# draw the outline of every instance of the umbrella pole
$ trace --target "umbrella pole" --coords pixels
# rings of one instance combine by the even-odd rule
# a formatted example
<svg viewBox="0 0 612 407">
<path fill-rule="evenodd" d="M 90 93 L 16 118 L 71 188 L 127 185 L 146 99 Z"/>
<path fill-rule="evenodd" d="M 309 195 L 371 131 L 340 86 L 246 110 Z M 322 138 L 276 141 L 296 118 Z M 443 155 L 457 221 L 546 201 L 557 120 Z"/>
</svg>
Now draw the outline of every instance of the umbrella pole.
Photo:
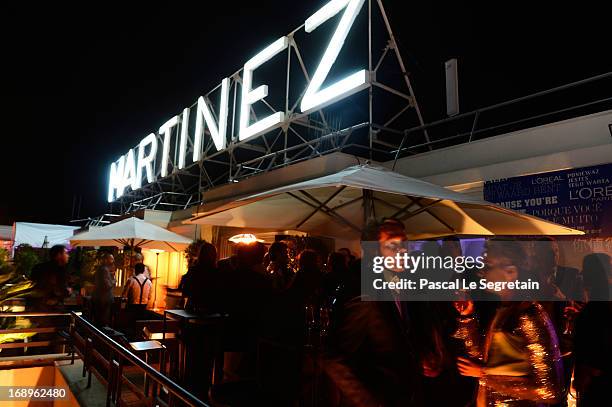
<svg viewBox="0 0 612 407">
<path fill-rule="evenodd" d="M 136 253 L 135 250 L 137 246 L 134 239 L 131 239 L 130 252 L 130 265 L 132 273 L 133 273 L 133 269 L 135 265 L 134 262 L 134 257 Z M 143 264 L 144 262 L 144 257 L 143 259 Z"/>
<path fill-rule="evenodd" d="M 153 308 L 156 309 L 157 307 L 156 300 L 157 292 L 157 288 L 158 270 L 159 256 L 159 252 L 156 252 L 156 262 L 155 277 L 154 296 Z"/>
<path fill-rule="evenodd" d="M 129 260 L 129 267 L 130 267 L 129 271 L 132 272 L 134 266 L 133 261 L 134 254 L 133 249 L 133 240 L 131 246 L 129 246 Z M 124 278 L 124 282 L 128 280 L 126 279 L 129 278 L 128 273 L 129 272 L 126 272 Z"/>
<path fill-rule="evenodd" d="M 362 230 L 364 231 L 368 230 L 369 225 L 372 220 L 373 208 L 373 194 L 372 190 L 366 189 L 362 189 L 363 203 L 363 225 Z"/>
</svg>

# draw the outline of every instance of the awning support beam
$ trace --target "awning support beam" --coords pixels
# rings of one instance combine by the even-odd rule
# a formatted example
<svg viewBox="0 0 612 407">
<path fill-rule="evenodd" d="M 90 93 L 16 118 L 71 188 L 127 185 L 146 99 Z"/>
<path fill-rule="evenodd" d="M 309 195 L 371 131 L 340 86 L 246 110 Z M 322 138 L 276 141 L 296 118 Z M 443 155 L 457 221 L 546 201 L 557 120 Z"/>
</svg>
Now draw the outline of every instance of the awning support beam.
<svg viewBox="0 0 612 407">
<path fill-rule="evenodd" d="M 392 215 L 391 218 L 397 218 L 404 213 L 411 207 L 416 204 L 416 205 L 420 206 L 422 205 L 419 205 L 418 201 L 411 197 L 407 196 L 406 197 L 409 201 L 410 202 L 401 209 Z"/>
<path fill-rule="evenodd" d="M 405 220 L 411 217 L 415 216 L 424 211 L 426 211 L 431 214 L 429 210 L 431 207 L 437 204 L 442 201 L 442 199 L 438 199 L 426 205 L 422 205 L 419 200 L 415 202 L 420 208 L 410 212 L 401 217 L 401 220 Z"/>
<path fill-rule="evenodd" d="M 361 229 L 340 215 L 333 209 L 330 208 L 325 205 L 322 205 L 321 212 L 326 214 L 344 223 L 355 230 L 361 233 Z M 320 203 L 316 198 L 304 190 L 300 190 L 299 192 L 316 203 Z"/>
<path fill-rule="evenodd" d="M 447 228 L 454 233 L 457 233 L 457 231 L 451 226 L 446 222 L 444 221 L 438 216 L 432 212 L 428 209 L 426 211 L 439 222 Z"/>
<path fill-rule="evenodd" d="M 341 186 L 343 187 L 338 188 L 331 196 L 322 203 L 315 208 L 312 212 L 296 225 L 296 229 L 297 229 L 301 226 L 325 206 L 326 208 L 328 203 L 332 200 L 347 187 L 345 186 Z"/>
<path fill-rule="evenodd" d="M 438 199 L 431 203 L 426 205 L 423 205 L 419 202 L 423 199 L 418 199 L 420 200 L 415 201 L 416 205 L 420 206 L 420 208 L 405 215 L 400 220 L 404 220 L 414 216 L 424 211 L 430 215 L 441 224 L 453 233 L 457 233 L 455 229 L 437 215 L 430 210 L 434 206 L 441 202 L 443 199 Z M 409 199 L 413 199 L 412 197 L 406 196 Z"/>
<path fill-rule="evenodd" d="M 324 214 L 328 216 L 334 220 L 345 225 L 358 232 L 361 233 L 361 229 L 356 226 L 341 216 L 336 213 L 331 209 L 326 206 L 322 206 L 319 210 Z M 291 192 L 286 193 L 301 202 L 315 209 L 317 206 L 316 204 L 322 204 L 318 200 L 306 192 L 302 190 L 298 191 L 316 203 L 314 204 L 303 198 Z"/>
</svg>

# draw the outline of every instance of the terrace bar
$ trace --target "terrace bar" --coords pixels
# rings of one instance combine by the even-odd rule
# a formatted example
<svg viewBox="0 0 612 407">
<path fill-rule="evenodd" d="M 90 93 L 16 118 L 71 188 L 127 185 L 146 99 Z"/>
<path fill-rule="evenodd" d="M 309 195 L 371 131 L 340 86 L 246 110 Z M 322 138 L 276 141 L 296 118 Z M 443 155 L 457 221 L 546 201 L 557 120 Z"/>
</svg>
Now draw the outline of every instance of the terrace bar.
<svg viewBox="0 0 612 407">
<path fill-rule="evenodd" d="M 244 57 L 239 70 L 210 79 L 216 86 L 180 103 L 121 145 L 121 156 L 104 165 L 104 178 L 86 184 L 104 193 L 105 212 L 83 217 L 75 196 L 69 225 L 25 221 L 0 227 L 0 406 L 280 406 L 320 407 L 378 406 L 604 406 L 610 377 L 612 265 L 612 72 L 602 73 L 528 93 L 461 113 L 459 106 L 457 58 L 447 62 L 447 117 L 424 116 L 421 110 L 437 93 L 417 95 L 403 42 L 419 40 L 398 34 L 396 25 L 409 24 L 392 1 L 332 0 L 300 17 L 301 25 L 283 36 L 258 34 L 265 19 L 254 16 L 248 30 L 263 41 L 258 49 L 245 49 L 241 43 L 222 43 Z M 41 204 L 38 218 L 45 222 L 46 208 Z M 112 134 L 119 141 L 130 134 Z"/>
</svg>

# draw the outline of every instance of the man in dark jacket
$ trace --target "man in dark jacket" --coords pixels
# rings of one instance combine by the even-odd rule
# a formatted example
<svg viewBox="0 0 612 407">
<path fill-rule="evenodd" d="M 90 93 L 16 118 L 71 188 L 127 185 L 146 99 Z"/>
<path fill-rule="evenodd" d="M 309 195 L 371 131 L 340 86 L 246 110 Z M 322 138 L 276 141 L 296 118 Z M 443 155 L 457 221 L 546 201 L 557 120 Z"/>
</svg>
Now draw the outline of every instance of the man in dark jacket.
<svg viewBox="0 0 612 407">
<path fill-rule="evenodd" d="M 421 386 L 420 369 L 412 352 L 405 325 L 401 319 L 393 302 L 374 302 L 362 301 L 360 297 L 355 297 L 345 302 L 338 313 L 332 343 L 333 349 L 325 362 L 325 371 L 340 393 L 344 406 L 397 406 L 420 405 L 419 390 Z"/>
<path fill-rule="evenodd" d="M 35 293 L 29 302 L 32 309 L 43 311 L 53 310 L 62 307 L 64 298 L 70 295 L 70 289 L 67 284 L 67 265 L 69 257 L 65 247 L 61 245 L 56 245 L 51 248 L 49 252 L 49 261 L 37 265 L 33 268 L 30 278 L 35 284 Z"/>
<path fill-rule="evenodd" d="M 349 273 L 350 277 L 336 298 L 337 304 L 334 313 L 329 352 L 324 361 L 324 371 L 340 393 L 342 406 L 409 406 L 422 404 L 421 390 L 422 385 L 421 370 L 410 340 L 408 324 L 404 314 L 406 304 L 390 296 L 385 302 L 381 297 L 377 302 L 360 294 L 360 263 L 355 261 Z M 391 241 L 406 239 L 403 227 L 399 222 L 390 221 L 379 227 L 378 238 L 381 247 Z"/>
</svg>

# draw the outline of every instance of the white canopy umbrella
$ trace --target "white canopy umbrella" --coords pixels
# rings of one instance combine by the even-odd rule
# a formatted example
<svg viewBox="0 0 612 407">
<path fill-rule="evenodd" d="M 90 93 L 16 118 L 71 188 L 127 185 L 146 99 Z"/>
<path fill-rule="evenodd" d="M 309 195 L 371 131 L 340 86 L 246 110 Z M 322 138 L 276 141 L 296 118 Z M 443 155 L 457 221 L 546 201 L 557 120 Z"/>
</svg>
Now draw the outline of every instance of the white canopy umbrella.
<svg viewBox="0 0 612 407">
<path fill-rule="evenodd" d="M 360 239 L 365 223 L 371 219 L 395 218 L 404 222 L 410 239 L 421 239 L 454 235 L 579 235 L 583 232 L 501 207 L 430 183 L 393 172 L 385 168 L 366 165 L 360 165 L 347 168 L 337 173 L 248 196 L 220 206 L 206 206 L 185 223 L 288 230 L 297 230 L 317 235 L 343 238 Z"/>
<path fill-rule="evenodd" d="M 99 228 L 89 230 L 89 231 L 77 234 L 70 240 L 71 245 L 76 246 L 110 246 L 121 247 L 128 246 L 134 248 L 142 248 L 160 250 L 174 252 L 183 250 L 190 244 L 192 240 L 135 217 L 131 217 L 115 223 Z"/>
</svg>

